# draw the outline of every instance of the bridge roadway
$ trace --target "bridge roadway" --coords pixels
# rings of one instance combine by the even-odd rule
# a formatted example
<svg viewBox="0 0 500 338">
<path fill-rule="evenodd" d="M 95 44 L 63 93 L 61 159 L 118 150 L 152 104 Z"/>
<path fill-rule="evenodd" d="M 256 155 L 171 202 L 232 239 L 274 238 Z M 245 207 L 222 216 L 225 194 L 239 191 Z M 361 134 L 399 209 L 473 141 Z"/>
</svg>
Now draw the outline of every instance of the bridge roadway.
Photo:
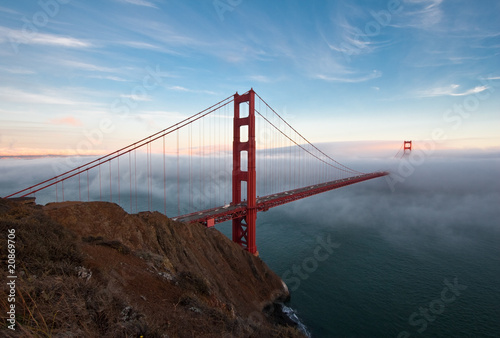
<svg viewBox="0 0 500 338">
<path fill-rule="evenodd" d="M 383 176 L 388 175 L 388 172 L 374 172 L 314 185 L 257 198 L 256 205 L 257 211 L 266 211 L 271 208 L 314 195 L 356 183 Z M 172 219 L 187 223 L 201 223 L 209 227 L 236 218 L 241 217 L 246 215 L 247 209 L 246 201 L 235 205 L 230 204 L 214 208 L 179 216 Z"/>
</svg>

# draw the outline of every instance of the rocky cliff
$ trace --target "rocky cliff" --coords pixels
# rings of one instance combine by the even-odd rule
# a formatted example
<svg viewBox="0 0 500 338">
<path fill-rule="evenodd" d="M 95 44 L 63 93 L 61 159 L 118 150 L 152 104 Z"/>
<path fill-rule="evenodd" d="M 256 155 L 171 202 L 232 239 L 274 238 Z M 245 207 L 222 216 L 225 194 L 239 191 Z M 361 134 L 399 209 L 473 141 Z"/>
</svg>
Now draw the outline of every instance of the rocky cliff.
<svg viewBox="0 0 500 338">
<path fill-rule="evenodd" d="M 8 229 L 15 229 L 16 241 L 16 331 L 8 329 L 8 286 L 3 282 L 0 291 L 0 308 L 2 319 L 0 336 L 126 337 L 301 337 L 301 333 L 281 320 L 277 304 L 288 297 L 288 291 L 279 277 L 260 259 L 243 250 L 215 229 L 196 224 L 191 225 L 175 222 L 156 212 L 129 214 L 115 204 L 103 202 L 75 202 L 57 203 L 41 206 L 0 199 L 1 260 L 5 263 Z M 3 264 L 0 276 L 2 281 L 7 281 L 7 269 Z"/>
</svg>

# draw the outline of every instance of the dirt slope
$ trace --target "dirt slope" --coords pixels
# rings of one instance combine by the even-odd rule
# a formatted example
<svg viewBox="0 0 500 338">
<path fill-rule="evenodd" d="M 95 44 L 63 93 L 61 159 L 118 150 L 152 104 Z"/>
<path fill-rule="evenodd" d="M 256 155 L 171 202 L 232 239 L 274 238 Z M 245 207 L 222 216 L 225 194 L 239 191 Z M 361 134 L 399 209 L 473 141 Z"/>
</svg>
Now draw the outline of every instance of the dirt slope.
<svg viewBox="0 0 500 338">
<path fill-rule="evenodd" d="M 270 270 L 264 262 L 244 251 L 215 229 L 208 229 L 198 224 L 188 226 L 171 220 L 161 214 L 147 212 L 131 215 L 115 204 L 103 202 L 82 203 L 78 202 L 54 203 L 46 206 L 28 205 L 0 199 L 0 228 L 2 248 L 6 248 L 7 229 L 16 229 L 17 281 L 16 314 L 17 324 L 15 332 L 6 328 L 6 317 L 1 320 L 0 335 L 25 336 L 154 337 L 297 337 L 302 335 L 295 329 L 278 324 L 275 303 L 288 298 L 288 291 L 278 276 Z M 2 318 L 7 312 L 7 286 L 3 282 L 0 291 L 0 309 Z M 7 269 L 1 269 L 0 276 L 5 281 Z M 1 259 L 5 262 L 6 252 L 2 249 Z"/>
</svg>

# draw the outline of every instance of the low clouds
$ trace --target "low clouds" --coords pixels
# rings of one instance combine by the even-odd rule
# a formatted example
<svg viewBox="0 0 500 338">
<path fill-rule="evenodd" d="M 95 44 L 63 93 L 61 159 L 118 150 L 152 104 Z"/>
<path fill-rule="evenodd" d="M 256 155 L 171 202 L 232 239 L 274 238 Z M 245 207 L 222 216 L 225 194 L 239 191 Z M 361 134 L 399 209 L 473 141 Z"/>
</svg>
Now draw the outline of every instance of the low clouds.
<svg viewBox="0 0 500 338">
<path fill-rule="evenodd" d="M 295 227 L 313 225 L 316 232 L 332 233 L 347 228 L 360 236 L 376 231 L 388 244 L 419 256 L 431 245 L 460 248 L 471 244 L 480 245 L 486 239 L 500 238 L 500 184 L 497 176 L 500 171 L 500 154 L 494 154 L 489 157 L 468 156 L 435 158 L 429 158 L 392 191 L 384 177 L 352 185 L 314 196 L 272 209 L 270 213 L 260 214 L 257 224 L 262 234 L 274 224 L 269 224 L 268 215 L 275 215 L 277 222 L 288 222 Z M 141 154 L 138 158 L 137 174 L 129 175 L 127 156 L 122 160 L 121 181 L 121 206 L 128 212 L 148 210 L 148 204 L 152 203 L 153 209 L 163 212 L 165 206 L 169 217 L 223 205 L 231 201 L 231 187 L 230 166 L 223 172 L 214 172 L 208 185 L 197 182 L 197 168 L 193 173 L 194 181 L 189 183 L 189 160 L 183 156 L 180 161 L 181 176 L 179 180 L 180 205 L 177 204 L 177 171 L 175 158 L 171 158 L 166 170 L 167 178 L 164 192 L 163 169 L 158 160 L 154 158 L 153 178 L 149 179 L 145 162 L 145 155 Z M 58 174 L 55 169 L 67 170 L 89 161 L 89 157 L 76 158 L 70 161 L 71 166 L 66 166 L 67 158 L 54 158 L 24 159 L 0 159 L 0 196 L 4 196 Z M 113 192 L 112 201 L 117 203 L 119 186 L 115 177 L 110 187 L 108 164 L 104 164 L 101 179 L 97 169 L 91 170 L 88 177 L 85 173 L 64 184 L 65 200 L 87 199 L 87 183 L 90 187 L 90 200 L 98 200 L 109 201 L 109 191 Z M 370 160 L 356 161 L 345 163 L 359 169 L 371 170 L 388 169 L 396 173 L 401 160 L 385 162 Z M 38 203 L 43 204 L 62 199 L 61 183 L 56 190 L 55 185 L 36 195 Z M 167 197 L 167 205 L 163 204 L 164 193 Z M 111 168 L 116 174 L 116 162 Z"/>
<path fill-rule="evenodd" d="M 291 208 L 286 208 L 286 212 L 296 219 L 317 217 L 327 227 L 360 227 L 375 227 L 388 240 L 396 245 L 409 246 L 418 238 L 423 239 L 427 236 L 439 241 L 451 243 L 461 243 L 466 242 L 484 233 L 500 234 L 500 184 L 498 178 L 500 167 L 500 155 L 494 154 L 490 157 L 463 157 L 429 158 L 402 182 L 395 186 L 394 193 L 390 188 L 386 178 L 380 178 L 343 188 L 298 202 Z M 402 162 L 398 159 L 387 163 L 385 168 L 397 173 L 398 167 Z M 357 162 L 352 166 L 368 168 L 371 161 Z M 372 169 L 379 169 L 378 164 L 372 163 Z M 326 209 L 329 212 L 319 212 Z"/>
<path fill-rule="evenodd" d="M 334 227 L 339 226 L 377 227 L 388 237 L 398 238 L 412 233 L 431 234 L 438 236 L 459 236 L 463 233 L 474 232 L 486 227 L 500 233 L 500 184 L 498 178 L 500 167 L 500 155 L 492 153 L 487 157 L 462 154 L 458 156 L 438 157 L 429 157 L 391 191 L 387 176 L 335 190 L 296 202 L 290 207 L 285 207 L 281 210 L 297 218 L 319 217 L 324 223 Z M 39 182 L 60 173 L 54 169 L 69 170 L 91 159 L 87 157 L 73 158 L 43 158 L 35 160 L 19 159 L 1 159 L 0 182 L 0 196 Z M 397 173 L 404 160 L 381 161 L 371 160 L 352 160 L 345 164 L 364 171 L 388 170 Z M 157 199 L 161 200 L 163 196 L 163 170 L 161 158 L 155 158 L 154 163 L 154 185 Z M 167 188 L 176 194 L 177 175 L 176 158 L 167 158 Z M 188 192 L 189 162 L 187 158 L 180 157 L 181 190 L 185 196 Z M 142 164 L 138 168 L 138 182 L 140 189 L 144 191 L 146 184 L 141 180 L 145 180 L 145 155 L 140 155 L 137 160 Z M 122 162 L 121 174 L 124 191 L 128 188 L 128 156 Z M 228 164 L 225 177 L 220 193 L 225 194 L 224 190 L 230 190 L 230 166 Z M 197 179 L 199 168 L 194 167 L 192 173 Z M 198 189 L 201 184 L 193 183 L 191 189 Z M 90 177 L 94 182 L 96 173 L 91 173 Z M 105 180 L 107 176 L 103 174 L 103 186 L 106 187 Z M 116 173 L 116 162 L 111 166 Z M 104 165 L 108 176 L 108 165 Z M 117 187 L 113 186 L 113 191 L 117 191 Z M 330 210 L 323 214 L 321 210 Z M 67 200 L 75 197 L 67 196 Z"/>
</svg>

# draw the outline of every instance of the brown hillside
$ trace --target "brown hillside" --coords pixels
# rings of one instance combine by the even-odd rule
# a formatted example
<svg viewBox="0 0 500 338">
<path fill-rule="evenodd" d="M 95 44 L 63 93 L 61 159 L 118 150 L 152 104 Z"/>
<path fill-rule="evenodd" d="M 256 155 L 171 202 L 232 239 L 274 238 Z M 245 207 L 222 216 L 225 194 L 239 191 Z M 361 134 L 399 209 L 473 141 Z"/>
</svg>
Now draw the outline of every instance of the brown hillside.
<svg viewBox="0 0 500 338">
<path fill-rule="evenodd" d="M 134 215 L 129 214 L 115 204 L 103 202 L 82 203 L 78 202 L 55 203 L 45 206 L 29 205 L 0 199 L 0 227 L 2 248 L 6 247 L 7 229 L 16 229 L 16 272 L 18 276 L 16 288 L 16 331 L 8 330 L 5 317 L 2 321 L 0 335 L 13 336 L 146 337 L 292 337 L 303 336 L 296 329 L 278 325 L 275 303 L 288 297 L 288 292 L 281 279 L 258 258 L 243 250 L 215 229 L 208 229 L 199 224 L 187 225 L 173 221 L 159 213 L 144 212 Z M 3 282 L 0 291 L 0 311 L 4 317 L 7 311 L 7 287 Z M 6 281 L 6 269 L 2 269 L 0 276 Z M 6 261 L 6 253 L 3 249 L 1 260 Z"/>
</svg>

